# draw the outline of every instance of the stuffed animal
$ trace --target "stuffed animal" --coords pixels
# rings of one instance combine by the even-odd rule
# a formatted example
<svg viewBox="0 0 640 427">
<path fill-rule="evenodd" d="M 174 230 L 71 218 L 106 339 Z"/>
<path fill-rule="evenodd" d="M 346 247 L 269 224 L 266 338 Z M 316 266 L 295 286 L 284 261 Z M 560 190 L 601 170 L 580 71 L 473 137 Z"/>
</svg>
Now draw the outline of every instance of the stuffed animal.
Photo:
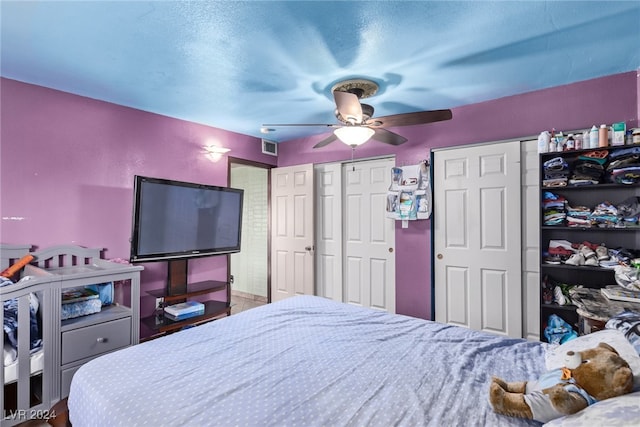
<svg viewBox="0 0 640 427">
<path fill-rule="evenodd" d="M 614 348 L 605 343 L 600 343 L 597 347 L 579 352 L 568 352 L 565 358 L 565 367 L 547 372 L 536 381 L 508 383 L 494 376 L 490 388 L 490 403 L 496 413 L 509 416 L 532 419 L 542 422 L 547 422 L 555 418 L 575 413 L 598 401 L 629 393 L 633 390 L 633 375 L 628 363 L 622 359 Z"/>
</svg>

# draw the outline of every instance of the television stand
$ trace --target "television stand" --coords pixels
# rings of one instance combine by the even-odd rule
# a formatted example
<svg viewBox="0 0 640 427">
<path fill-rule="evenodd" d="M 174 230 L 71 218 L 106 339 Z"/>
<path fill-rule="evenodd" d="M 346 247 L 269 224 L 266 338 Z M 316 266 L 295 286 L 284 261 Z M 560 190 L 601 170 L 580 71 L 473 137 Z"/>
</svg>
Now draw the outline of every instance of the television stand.
<svg viewBox="0 0 640 427">
<path fill-rule="evenodd" d="M 150 290 L 145 292 L 157 298 L 162 298 L 165 305 L 171 305 L 186 301 L 191 298 L 225 290 L 226 296 L 226 301 L 212 300 L 204 301 L 205 312 L 201 315 L 177 321 L 172 320 L 159 313 L 141 319 L 141 323 L 152 331 L 152 335 L 149 339 L 179 330 L 187 326 L 193 326 L 208 322 L 220 317 L 231 315 L 231 287 L 228 281 L 209 280 L 192 283 L 187 282 L 187 261 L 183 260 L 169 261 L 167 290 Z"/>
</svg>

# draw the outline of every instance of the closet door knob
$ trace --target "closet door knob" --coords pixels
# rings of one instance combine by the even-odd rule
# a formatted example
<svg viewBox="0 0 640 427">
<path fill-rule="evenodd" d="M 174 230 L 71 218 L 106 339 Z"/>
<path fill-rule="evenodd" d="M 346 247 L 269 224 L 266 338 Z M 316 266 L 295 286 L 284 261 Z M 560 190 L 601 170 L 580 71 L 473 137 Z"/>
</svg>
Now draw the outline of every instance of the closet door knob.
<svg viewBox="0 0 640 427">
<path fill-rule="evenodd" d="M 98 343 L 105 343 L 107 342 L 107 338 L 102 337 L 98 337 L 97 340 Z"/>
</svg>

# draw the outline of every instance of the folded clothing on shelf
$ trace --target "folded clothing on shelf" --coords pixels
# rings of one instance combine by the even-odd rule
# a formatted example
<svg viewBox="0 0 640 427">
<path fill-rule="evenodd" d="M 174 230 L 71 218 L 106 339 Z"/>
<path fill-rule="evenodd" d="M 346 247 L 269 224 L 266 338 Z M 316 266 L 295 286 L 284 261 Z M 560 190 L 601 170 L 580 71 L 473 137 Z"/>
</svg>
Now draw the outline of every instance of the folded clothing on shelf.
<svg viewBox="0 0 640 427">
<path fill-rule="evenodd" d="M 562 196 L 546 191 L 544 194 L 543 208 L 544 212 L 544 225 L 563 225 L 566 218 L 566 206 L 567 202 L 565 198 Z"/>
<path fill-rule="evenodd" d="M 570 171 L 569 170 L 569 166 L 566 160 L 562 157 L 555 157 L 543 163 L 543 172 L 544 174 L 543 187 L 555 187 L 566 186 Z"/>
</svg>

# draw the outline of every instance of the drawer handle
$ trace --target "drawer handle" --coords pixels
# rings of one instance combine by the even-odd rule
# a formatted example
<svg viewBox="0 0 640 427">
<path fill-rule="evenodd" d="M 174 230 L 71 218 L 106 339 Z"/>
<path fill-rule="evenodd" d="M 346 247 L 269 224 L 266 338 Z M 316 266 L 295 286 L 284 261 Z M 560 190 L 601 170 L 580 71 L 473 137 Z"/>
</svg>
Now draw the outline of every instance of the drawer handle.
<svg viewBox="0 0 640 427">
<path fill-rule="evenodd" d="M 97 340 L 98 343 L 105 343 L 109 340 L 106 338 L 102 337 L 98 337 Z"/>
</svg>

